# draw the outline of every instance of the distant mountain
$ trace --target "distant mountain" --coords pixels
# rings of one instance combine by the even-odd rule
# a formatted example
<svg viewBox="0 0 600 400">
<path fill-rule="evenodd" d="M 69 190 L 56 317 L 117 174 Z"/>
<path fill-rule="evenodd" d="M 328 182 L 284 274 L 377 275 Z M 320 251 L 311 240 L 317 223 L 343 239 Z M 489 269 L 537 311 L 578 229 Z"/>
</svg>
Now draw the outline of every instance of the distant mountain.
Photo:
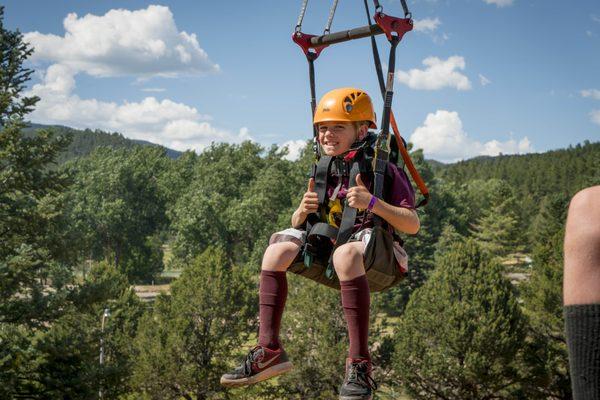
<svg viewBox="0 0 600 400">
<path fill-rule="evenodd" d="M 37 130 L 44 129 L 51 129 L 59 135 L 67 133 L 71 134 L 73 139 L 65 152 L 60 155 L 58 159 L 59 163 L 65 162 L 71 159 L 84 156 L 92 152 L 95 148 L 103 146 L 114 148 L 130 148 L 136 146 L 156 146 L 165 149 L 167 156 L 174 159 L 178 158 L 183 153 L 151 142 L 140 140 L 134 140 L 126 138 L 121 134 L 116 132 L 112 133 L 106 132 L 99 130 L 91 130 L 89 129 L 81 130 L 59 125 L 47 125 L 30 123 L 28 127 L 24 129 L 25 136 L 33 136 Z"/>
</svg>

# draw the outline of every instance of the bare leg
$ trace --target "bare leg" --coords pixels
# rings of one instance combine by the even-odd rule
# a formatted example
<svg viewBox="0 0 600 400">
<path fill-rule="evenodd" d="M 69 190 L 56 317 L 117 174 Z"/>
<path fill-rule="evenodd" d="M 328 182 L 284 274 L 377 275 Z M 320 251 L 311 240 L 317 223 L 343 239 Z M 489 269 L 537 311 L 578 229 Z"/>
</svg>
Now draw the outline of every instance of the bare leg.
<svg viewBox="0 0 600 400">
<path fill-rule="evenodd" d="M 269 245 L 263 256 L 262 266 L 262 270 L 271 271 L 286 271 L 296 257 L 300 249 L 300 246 L 292 242 L 280 242 Z"/>
<path fill-rule="evenodd" d="M 564 280 L 563 285 L 565 325 L 569 356 L 569 361 L 573 398 L 577 400 L 600 400 L 600 185 L 580 191 L 574 196 L 570 205 L 566 226 L 564 250 Z"/>
<path fill-rule="evenodd" d="M 579 191 L 573 198 L 570 205 L 566 226 L 564 249 L 564 282 L 563 289 L 565 305 L 577 304 L 600 303 L 600 185 Z"/>
<path fill-rule="evenodd" d="M 365 250 L 365 244 L 361 241 L 357 242 L 353 242 L 347 243 L 339 247 L 335 252 L 333 258 L 333 263 L 335 267 L 336 273 L 340 281 L 348 281 L 365 274 L 363 259 L 363 255 Z"/>
</svg>

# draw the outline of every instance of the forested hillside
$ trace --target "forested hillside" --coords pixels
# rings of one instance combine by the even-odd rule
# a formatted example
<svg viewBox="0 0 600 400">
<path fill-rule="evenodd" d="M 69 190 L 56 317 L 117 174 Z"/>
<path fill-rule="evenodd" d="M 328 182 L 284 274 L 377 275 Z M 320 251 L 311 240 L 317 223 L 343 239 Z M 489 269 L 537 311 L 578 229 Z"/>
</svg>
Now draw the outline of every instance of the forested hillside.
<svg viewBox="0 0 600 400">
<path fill-rule="evenodd" d="M 172 158 L 178 158 L 182 153 L 153 143 L 125 138 L 122 134 L 115 132 L 111 133 L 98 130 L 84 129 L 86 130 L 80 130 L 62 126 L 52 125 L 28 124 L 23 131 L 26 137 L 33 137 L 36 131 L 43 129 L 49 129 L 57 135 L 68 136 L 72 137 L 69 147 L 60 153 L 57 162 L 62 163 L 72 159 L 90 154 L 95 149 L 99 147 L 109 147 L 114 149 L 121 148 L 131 148 L 135 146 L 154 146 L 164 148 L 168 156 Z"/>
<path fill-rule="evenodd" d="M 549 194 L 568 194 L 579 188 L 600 183 L 600 142 L 593 143 L 586 141 L 569 148 L 550 151 L 542 153 L 519 155 L 502 155 L 494 157 L 481 157 L 442 166 L 437 166 L 436 171 L 440 177 L 460 184 L 475 180 L 502 179 L 512 186 L 520 198 L 525 198 L 529 196 L 536 201 Z"/>
</svg>

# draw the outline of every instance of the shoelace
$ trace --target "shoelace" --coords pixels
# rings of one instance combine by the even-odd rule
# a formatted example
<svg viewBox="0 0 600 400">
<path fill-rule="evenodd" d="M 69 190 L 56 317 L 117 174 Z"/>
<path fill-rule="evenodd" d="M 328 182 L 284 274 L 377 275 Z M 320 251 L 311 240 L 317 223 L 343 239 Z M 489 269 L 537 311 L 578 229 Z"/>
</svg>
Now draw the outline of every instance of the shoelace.
<svg viewBox="0 0 600 400">
<path fill-rule="evenodd" d="M 244 367 L 244 375 L 246 376 L 250 376 L 252 371 L 251 367 L 253 363 L 257 362 L 263 355 L 264 357 L 264 350 L 262 347 L 258 346 L 250 350 L 250 351 L 246 357 L 243 367 Z"/>
<path fill-rule="evenodd" d="M 367 362 L 363 361 L 361 362 L 354 362 L 350 364 L 348 375 L 348 383 L 353 383 L 357 384 L 361 386 L 366 386 L 376 391 L 378 386 L 376 382 L 368 373 L 369 366 Z"/>
</svg>

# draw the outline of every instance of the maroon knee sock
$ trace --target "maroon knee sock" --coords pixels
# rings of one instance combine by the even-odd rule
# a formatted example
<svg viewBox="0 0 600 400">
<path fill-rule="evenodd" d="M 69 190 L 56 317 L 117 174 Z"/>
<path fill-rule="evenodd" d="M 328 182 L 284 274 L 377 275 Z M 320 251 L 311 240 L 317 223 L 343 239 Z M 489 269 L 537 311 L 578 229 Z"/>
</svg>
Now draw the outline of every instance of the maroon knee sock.
<svg viewBox="0 0 600 400">
<path fill-rule="evenodd" d="M 260 323 L 258 345 L 266 347 L 275 350 L 280 347 L 279 334 L 281 319 L 285 305 L 288 290 L 287 285 L 286 271 L 268 271 L 262 270 L 260 277 L 259 302 L 259 317 Z"/>
<path fill-rule="evenodd" d="M 348 281 L 340 281 L 341 291 L 341 297 L 345 318 L 347 322 L 350 344 L 348 357 L 355 358 L 370 359 L 368 344 L 369 312 L 370 302 L 370 292 L 368 282 L 366 275 L 363 275 Z"/>
</svg>

